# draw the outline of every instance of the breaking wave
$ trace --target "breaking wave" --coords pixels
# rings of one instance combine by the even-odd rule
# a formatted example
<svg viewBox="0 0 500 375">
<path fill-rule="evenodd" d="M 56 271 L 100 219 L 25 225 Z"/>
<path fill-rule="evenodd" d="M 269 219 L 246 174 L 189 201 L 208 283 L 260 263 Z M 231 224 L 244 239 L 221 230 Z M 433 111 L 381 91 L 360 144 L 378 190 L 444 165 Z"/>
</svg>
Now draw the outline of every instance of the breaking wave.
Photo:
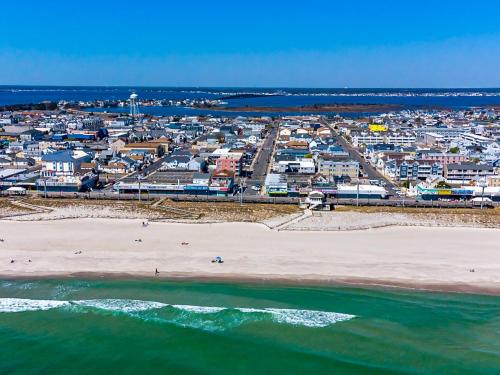
<svg viewBox="0 0 500 375">
<path fill-rule="evenodd" d="M 325 327 L 340 322 L 349 320 L 355 317 L 354 315 L 332 312 L 301 309 L 267 308 L 227 307 L 184 305 L 175 305 L 152 301 L 121 299 L 100 299 L 67 301 L 55 300 L 42 300 L 11 298 L 0 298 L 0 313 L 15 313 L 33 311 L 40 311 L 61 308 L 79 312 L 104 311 L 120 314 L 125 314 L 131 317 L 150 321 L 170 323 L 180 326 L 207 330 L 211 331 L 229 329 L 250 322 L 263 321 L 268 320 L 276 323 L 317 328 Z"/>
<path fill-rule="evenodd" d="M 217 313 L 221 311 L 228 309 L 224 307 L 199 306 L 187 305 L 172 305 L 174 308 L 185 311 L 190 312 L 205 314 Z"/>
<path fill-rule="evenodd" d="M 126 313 L 131 312 L 136 312 L 157 309 L 164 307 L 169 305 L 163 303 L 151 301 L 132 300 L 122 299 L 100 299 L 98 300 L 83 300 L 71 301 L 70 303 L 75 305 L 111 311 L 122 312 Z"/>
<path fill-rule="evenodd" d="M 17 312 L 32 311 L 47 310 L 62 307 L 71 304 L 67 301 L 47 300 L 33 300 L 29 299 L 9 298 L 0 298 L 0 312 L 9 313 Z"/>
</svg>

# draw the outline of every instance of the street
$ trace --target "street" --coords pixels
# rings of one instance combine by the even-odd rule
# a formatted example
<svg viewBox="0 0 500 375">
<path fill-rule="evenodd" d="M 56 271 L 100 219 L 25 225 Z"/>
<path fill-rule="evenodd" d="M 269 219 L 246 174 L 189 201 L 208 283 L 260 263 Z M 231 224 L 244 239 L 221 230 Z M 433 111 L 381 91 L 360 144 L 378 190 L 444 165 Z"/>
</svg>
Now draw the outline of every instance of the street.
<svg viewBox="0 0 500 375">
<path fill-rule="evenodd" d="M 278 127 L 272 127 L 266 137 L 264 141 L 261 149 L 253 163 L 253 172 L 251 177 L 245 180 L 245 185 L 247 186 L 247 190 L 245 191 L 245 195 L 255 195 L 259 194 L 259 191 L 251 189 L 251 186 L 255 186 L 258 185 L 263 186 L 264 184 L 272 154 L 275 140 L 276 140 L 278 133 Z"/>
<path fill-rule="evenodd" d="M 391 196 L 395 196 L 399 188 L 394 183 L 384 176 L 373 167 L 370 163 L 366 161 L 360 153 L 348 142 L 334 130 L 332 126 L 325 121 L 323 124 L 327 126 L 331 129 L 338 144 L 347 151 L 352 159 L 357 161 L 362 169 L 366 174 L 370 180 L 380 180 L 386 183 L 385 187 Z"/>
</svg>

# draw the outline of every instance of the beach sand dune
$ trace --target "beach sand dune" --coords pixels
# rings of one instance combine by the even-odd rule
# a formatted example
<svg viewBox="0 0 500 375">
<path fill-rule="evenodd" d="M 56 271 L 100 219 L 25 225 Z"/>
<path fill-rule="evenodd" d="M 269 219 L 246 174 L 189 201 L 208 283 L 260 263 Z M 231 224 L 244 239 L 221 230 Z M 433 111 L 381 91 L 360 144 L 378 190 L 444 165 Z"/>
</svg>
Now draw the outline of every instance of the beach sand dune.
<svg viewBox="0 0 500 375">
<path fill-rule="evenodd" d="M 200 224 L 151 223 L 146 227 L 141 226 L 141 220 L 75 219 L 76 220 L 28 222 L 0 221 L 0 237 L 4 239 L 0 244 L 0 276 L 5 277 L 27 277 L 83 275 L 152 276 L 157 268 L 161 277 L 218 278 L 224 279 L 267 280 L 294 282 L 341 282 L 388 285 L 432 289 L 464 291 L 479 291 L 500 294 L 500 231 L 496 229 L 459 228 L 395 227 L 363 231 L 330 232 L 298 231 L 274 231 L 260 224 L 238 223 Z M 222 256 L 224 264 L 210 263 L 215 256 Z"/>
</svg>

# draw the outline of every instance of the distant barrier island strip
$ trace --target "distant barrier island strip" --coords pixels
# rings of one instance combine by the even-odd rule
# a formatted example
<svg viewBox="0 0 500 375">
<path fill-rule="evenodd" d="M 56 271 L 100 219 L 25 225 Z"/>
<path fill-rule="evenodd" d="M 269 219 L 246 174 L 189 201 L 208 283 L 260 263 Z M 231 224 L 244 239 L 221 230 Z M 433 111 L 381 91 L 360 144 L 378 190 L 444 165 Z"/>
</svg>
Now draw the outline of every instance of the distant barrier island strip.
<svg viewBox="0 0 500 375">
<path fill-rule="evenodd" d="M 304 112 L 312 113 L 329 112 L 355 113 L 364 112 L 385 112 L 402 110 L 404 108 L 402 105 L 394 104 L 333 104 L 318 104 L 299 106 L 241 106 L 235 107 L 203 105 L 205 104 L 196 105 L 195 108 L 206 109 L 211 109 L 219 111 L 232 112 L 243 112 L 260 113 L 273 112 L 277 113 Z"/>
</svg>

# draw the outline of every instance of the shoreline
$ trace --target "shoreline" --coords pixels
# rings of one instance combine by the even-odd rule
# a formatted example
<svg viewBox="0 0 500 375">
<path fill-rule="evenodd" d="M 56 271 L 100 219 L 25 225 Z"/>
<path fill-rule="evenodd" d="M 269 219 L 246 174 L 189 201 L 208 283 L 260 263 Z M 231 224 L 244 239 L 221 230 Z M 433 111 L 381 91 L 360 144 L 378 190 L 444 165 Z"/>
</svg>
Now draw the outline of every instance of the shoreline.
<svg viewBox="0 0 500 375">
<path fill-rule="evenodd" d="M 314 277 L 310 278 L 286 278 L 281 275 L 253 275 L 239 276 L 232 274 L 207 275 L 191 274 L 169 274 L 156 276 L 149 274 L 135 274 L 116 272 L 77 272 L 73 273 L 42 273 L 34 275 L 24 275 L 20 276 L 0 273 L 0 281 L 26 281 L 49 280 L 112 280 L 135 281 L 154 281 L 152 280 L 186 283 L 226 284 L 259 285 L 291 287 L 329 287 L 356 288 L 374 290 L 449 293 L 496 296 L 500 296 L 500 285 L 476 285 L 463 283 L 447 284 L 429 282 L 429 283 L 381 279 L 379 280 L 356 278 Z"/>
<path fill-rule="evenodd" d="M 500 254 L 497 250 L 500 239 L 500 230 L 484 228 L 406 227 L 402 226 L 350 231 L 299 231 L 273 230 L 260 223 L 221 223 L 193 224 L 150 222 L 149 227 L 143 228 L 140 219 L 66 219 L 62 221 L 38 221 L 22 222 L 1 220 L 0 237 L 5 241 L 0 243 L 0 279 L 79 278 L 104 279 L 152 279 L 209 282 L 274 283 L 286 285 L 317 285 L 379 288 L 500 295 Z M 219 255 L 223 257 L 224 264 L 212 264 L 210 260 Z M 159 277 L 153 276 L 156 267 L 159 271 Z"/>
</svg>

